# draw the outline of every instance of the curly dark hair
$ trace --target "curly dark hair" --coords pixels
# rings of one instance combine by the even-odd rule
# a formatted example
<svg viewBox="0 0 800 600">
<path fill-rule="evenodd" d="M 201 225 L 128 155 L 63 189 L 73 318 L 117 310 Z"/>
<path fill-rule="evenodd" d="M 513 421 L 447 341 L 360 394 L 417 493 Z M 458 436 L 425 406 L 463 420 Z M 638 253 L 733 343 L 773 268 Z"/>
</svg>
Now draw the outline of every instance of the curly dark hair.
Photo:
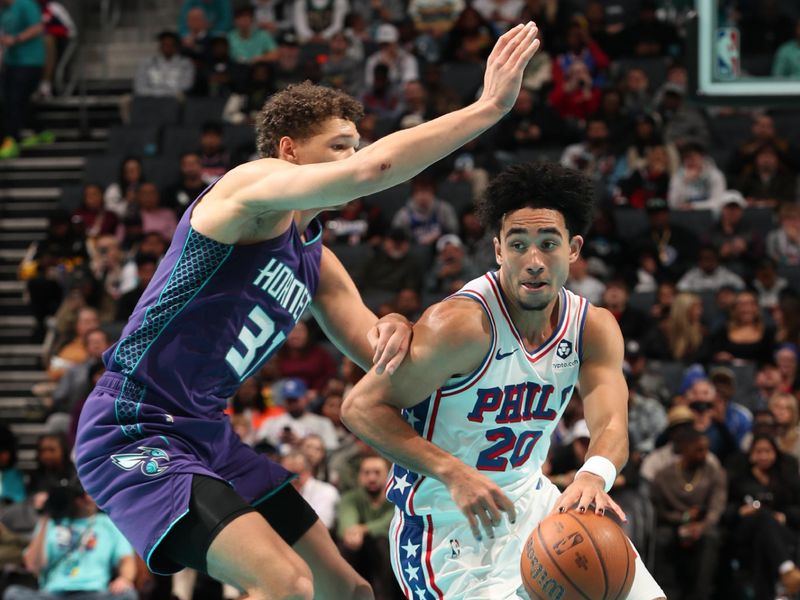
<svg viewBox="0 0 800 600">
<path fill-rule="evenodd" d="M 594 191 L 590 180 L 578 171 L 564 167 L 556 163 L 543 161 L 538 161 L 513 165 L 501 173 L 491 181 L 485 193 L 477 205 L 477 213 L 484 226 L 499 231 L 504 217 L 507 213 L 526 207 L 551 209 L 560 212 L 564 217 L 567 230 L 571 236 L 585 233 L 592 222 L 594 209 L 593 202 Z"/>
<path fill-rule="evenodd" d="M 322 122 L 329 118 L 340 118 L 356 122 L 363 118 L 363 107 L 359 102 L 343 92 L 330 88 L 314 85 L 308 81 L 299 84 L 289 85 L 285 89 L 274 94 L 267 100 L 256 119 L 257 149 L 261 157 L 277 157 L 279 140 L 285 135 L 298 140 L 307 139 L 317 133 Z"/>
</svg>

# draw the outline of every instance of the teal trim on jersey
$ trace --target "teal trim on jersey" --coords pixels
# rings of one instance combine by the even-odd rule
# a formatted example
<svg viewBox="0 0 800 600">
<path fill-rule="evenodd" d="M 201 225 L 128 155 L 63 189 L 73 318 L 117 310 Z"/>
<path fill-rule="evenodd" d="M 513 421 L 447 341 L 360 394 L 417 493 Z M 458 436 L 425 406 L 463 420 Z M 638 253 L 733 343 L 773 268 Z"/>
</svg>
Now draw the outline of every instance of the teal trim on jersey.
<svg viewBox="0 0 800 600">
<path fill-rule="evenodd" d="M 262 503 L 274 495 L 282 489 L 292 481 L 298 477 L 294 474 L 282 483 L 277 487 L 258 499 L 250 503 L 251 506 L 254 507 Z"/>
<path fill-rule="evenodd" d="M 164 441 L 167 445 L 170 445 L 169 439 L 162 435 L 157 436 Z"/>
<path fill-rule="evenodd" d="M 440 388 L 442 392 L 459 387 L 470 380 L 482 371 L 494 353 L 496 335 L 494 322 L 488 308 L 478 296 L 468 290 L 455 293 L 451 297 L 456 296 L 467 297 L 479 304 L 479 305 L 486 314 L 489 321 L 491 332 L 490 347 L 480 366 L 467 375 L 456 380 L 448 380 L 453 382 L 448 383 Z"/>
<path fill-rule="evenodd" d="M 154 552 L 166 536 L 179 521 L 189 513 L 188 507 L 180 516 L 173 520 L 161 536 L 157 540 L 148 553 L 145 561 L 149 570 L 155 574 L 168 576 L 174 573 L 164 573 L 156 571 L 151 567 L 150 561 Z"/>
<path fill-rule="evenodd" d="M 317 224 L 318 231 L 316 235 L 309 241 L 302 242 L 304 246 L 309 246 L 313 244 L 318 241 L 321 237 L 323 228 L 321 224 L 315 217 L 311 222 Z"/>
<path fill-rule="evenodd" d="M 146 310 L 142 322 L 136 330 L 116 346 L 114 360 L 124 368 L 124 373 L 129 374 L 134 373 L 138 365 L 151 347 L 169 325 L 195 297 L 199 294 L 230 256 L 234 249 L 233 245 L 223 244 L 196 232 L 191 228 L 185 242 L 180 256 L 176 262 L 171 273 L 160 294 L 157 302 Z M 136 341 L 129 341 L 143 329 L 149 327 L 153 324 L 147 320 L 153 309 L 161 307 L 162 298 L 174 279 L 179 266 L 183 266 L 184 257 L 188 246 L 194 235 L 202 244 L 219 245 L 225 249 L 224 256 L 221 256 L 218 263 L 211 272 L 206 275 L 203 281 L 192 294 L 180 305 L 175 307 L 171 316 L 154 334 L 145 347 L 139 354 L 132 366 L 128 360 L 125 364 L 118 360 L 119 351 L 128 342 L 132 344 Z"/>
</svg>

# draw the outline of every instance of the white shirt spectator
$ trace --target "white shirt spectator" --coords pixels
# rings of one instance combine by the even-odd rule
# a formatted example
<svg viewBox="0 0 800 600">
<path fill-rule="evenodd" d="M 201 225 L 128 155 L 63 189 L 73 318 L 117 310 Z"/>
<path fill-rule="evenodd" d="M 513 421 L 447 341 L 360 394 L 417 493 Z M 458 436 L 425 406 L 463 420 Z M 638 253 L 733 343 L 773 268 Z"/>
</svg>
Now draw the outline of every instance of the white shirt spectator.
<svg viewBox="0 0 800 600">
<path fill-rule="evenodd" d="M 677 287 L 679 291 L 683 291 L 696 293 L 709 292 L 715 292 L 723 287 L 731 287 L 737 290 L 741 290 L 745 288 L 745 283 L 741 277 L 723 266 L 719 266 L 711 272 L 707 273 L 698 266 L 690 269 L 678 282 Z"/>
<path fill-rule="evenodd" d="M 584 297 L 593 304 L 598 305 L 601 303 L 603 293 L 607 287 L 598 279 L 588 274 L 580 279 L 569 278 L 565 284 L 566 288 L 574 293 Z"/>
<path fill-rule="evenodd" d="M 309 503 L 325 526 L 329 529 L 333 528 L 335 521 L 336 513 L 336 509 L 340 496 L 338 490 L 334 486 L 330 484 L 311 477 L 302 486 L 299 491 L 302 497 Z"/>
<path fill-rule="evenodd" d="M 180 96 L 189 90 L 194 83 L 195 69 L 190 59 L 176 54 L 168 59 L 160 54 L 147 59 L 139 65 L 134 83 L 134 94 L 138 96 Z"/>
<path fill-rule="evenodd" d="M 288 412 L 269 419 L 262 425 L 257 434 L 257 439 L 265 440 L 274 446 L 279 447 L 281 443 L 281 437 L 284 427 L 289 427 L 296 438 L 300 439 L 310 434 L 316 434 L 321 437 L 326 448 L 329 452 L 338 449 L 338 438 L 332 422 L 325 417 L 312 413 L 307 412 L 298 418 L 292 417 Z"/>
<path fill-rule="evenodd" d="M 726 178 L 710 159 L 705 159 L 700 170 L 696 174 L 682 166 L 678 170 L 670 179 L 668 195 L 668 202 L 671 209 L 709 209 L 718 214 L 726 189 Z"/>
<path fill-rule="evenodd" d="M 519 21 L 522 11 L 525 6 L 524 0 L 475 0 L 472 5 L 484 18 L 492 22 L 499 27 L 503 32 L 508 29 L 510 23 Z"/>
<path fill-rule="evenodd" d="M 345 18 L 349 10 L 348 0 L 295 0 L 293 12 L 294 29 L 300 39 L 301 43 L 305 43 L 317 34 L 327 40 L 334 34 L 342 30 Z"/>
<path fill-rule="evenodd" d="M 392 24 L 383 24 L 378 27 L 375 37 L 375 41 L 380 44 L 386 44 L 381 49 L 373 54 L 367 59 L 365 67 L 365 85 L 368 90 L 372 87 L 374 80 L 374 70 L 376 65 L 383 64 L 388 67 L 389 82 L 396 86 L 419 79 L 419 69 L 417 59 L 412 55 L 399 46 L 399 32 Z"/>
</svg>

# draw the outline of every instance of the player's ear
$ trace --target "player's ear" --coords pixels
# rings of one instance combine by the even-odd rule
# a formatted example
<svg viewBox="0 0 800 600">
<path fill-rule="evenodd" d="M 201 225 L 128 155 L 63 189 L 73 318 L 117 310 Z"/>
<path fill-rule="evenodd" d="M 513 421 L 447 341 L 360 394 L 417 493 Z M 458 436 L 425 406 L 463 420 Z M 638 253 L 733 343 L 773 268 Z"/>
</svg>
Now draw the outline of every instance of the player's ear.
<svg viewBox="0 0 800 600">
<path fill-rule="evenodd" d="M 502 266 L 502 246 L 498 235 L 493 238 L 496 262 L 498 266 Z"/>
<path fill-rule="evenodd" d="M 295 164 L 299 164 L 299 159 L 297 155 L 297 147 L 295 142 L 290 136 L 284 136 L 279 139 L 278 154 L 278 158 Z"/>
<path fill-rule="evenodd" d="M 577 259 L 579 255 L 584 243 L 584 238 L 580 235 L 576 235 L 571 238 L 569 243 L 570 249 L 569 262 L 574 263 Z"/>
</svg>

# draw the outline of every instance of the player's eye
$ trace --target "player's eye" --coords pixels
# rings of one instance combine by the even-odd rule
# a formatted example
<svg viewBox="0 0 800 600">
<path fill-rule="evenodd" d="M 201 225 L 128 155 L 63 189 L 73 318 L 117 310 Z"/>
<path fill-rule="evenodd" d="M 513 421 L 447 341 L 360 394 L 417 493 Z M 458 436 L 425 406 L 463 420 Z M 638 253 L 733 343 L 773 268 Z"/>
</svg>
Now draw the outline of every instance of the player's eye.
<svg viewBox="0 0 800 600">
<path fill-rule="evenodd" d="M 341 151 L 345 149 L 345 146 L 342 144 L 336 144 L 332 146 L 335 151 Z"/>
<path fill-rule="evenodd" d="M 542 243 L 542 248 L 547 250 L 551 250 L 556 248 L 558 245 L 558 243 L 551 240 L 549 240 Z"/>
</svg>

